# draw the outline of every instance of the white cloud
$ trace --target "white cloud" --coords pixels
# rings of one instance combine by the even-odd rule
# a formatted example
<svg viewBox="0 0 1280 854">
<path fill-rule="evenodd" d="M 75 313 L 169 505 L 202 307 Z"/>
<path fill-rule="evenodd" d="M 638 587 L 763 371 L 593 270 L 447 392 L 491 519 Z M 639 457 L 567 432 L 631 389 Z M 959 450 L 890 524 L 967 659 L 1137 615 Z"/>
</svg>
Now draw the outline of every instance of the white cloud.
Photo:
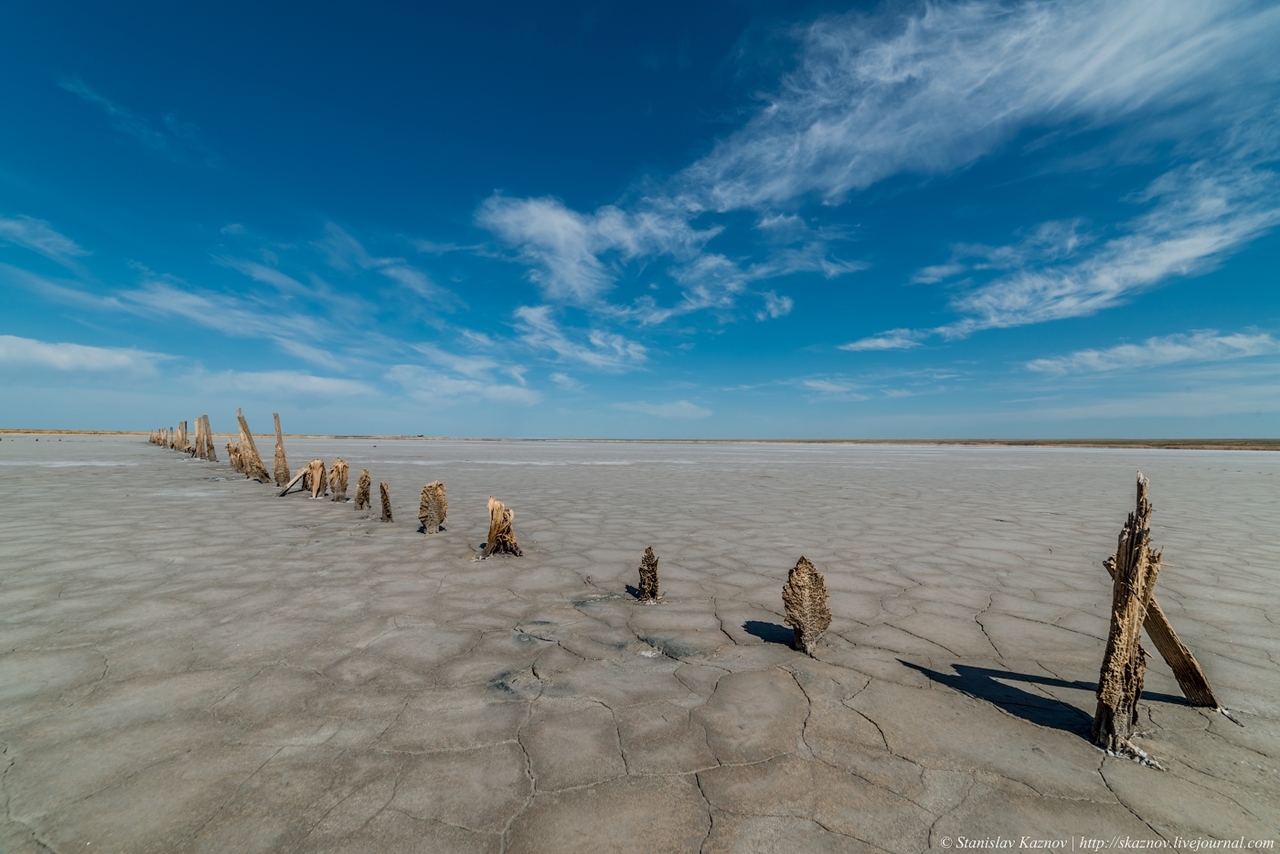
<svg viewBox="0 0 1280 854">
<path fill-rule="evenodd" d="M 199 375 L 199 386 L 206 391 L 234 391 L 277 396 L 293 396 L 304 397 L 318 395 L 329 397 L 360 396 L 377 394 L 375 390 L 367 384 L 348 379 L 318 376 L 294 371 L 269 371 L 257 372 L 223 371 L 215 373 Z M 330 399 L 323 403 L 332 403 Z"/>
<path fill-rule="evenodd" d="M 619 335 L 599 330 L 591 330 L 586 333 L 586 344 L 572 340 L 551 316 L 549 306 L 523 306 L 516 309 L 517 329 L 523 342 L 535 350 L 548 350 L 565 360 L 578 362 L 600 370 L 620 370 L 638 365 L 646 361 L 646 348 Z"/>
<path fill-rule="evenodd" d="M 789 314 L 793 308 L 794 304 L 793 300 L 787 296 L 780 296 L 773 291 L 768 291 L 763 294 L 765 301 L 765 307 L 755 315 L 758 320 L 775 319 Z"/>
<path fill-rule="evenodd" d="M 441 402 L 446 403 L 483 400 L 524 406 L 536 404 L 542 399 L 538 392 L 523 386 L 499 383 L 482 376 L 476 378 L 446 374 L 442 371 L 430 369 L 417 365 L 400 364 L 392 366 L 386 373 L 385 378 L 401 386 L 414 398 L 427 402 Z"/>
<path fill-rule="evenodd" d="M 569 375 L 562 372 L 555 372 L 549 375 L 549 379 L 558 386 L 569 391 L 580 391 L 584 389 L 583 384 Z"/>
<path fill-rule="evenodd" d="M 838 349 L 849 351 L 869 351 L 907 349 L 918 346 L 922 338 L 926 337 L 927 333 L 909 329 L 899 328 L 877 335 L 864 338 L 839 346 Z"/>
<path fill-rule="evenodd" d="M 1166 2 L 1155 8 L 1145 0 L 1089 0 L 1063 3 L 1025 2 L 1015 6 L 992 2 L 931 4 L 895 20 L 875 20 L 861 14 L 822 18 L 808 28 L 799 65 L 755 117 L 682 174 L 680 182 L 689 205 L 720 210 L 763 208 L 811 195 L 833 202 L 899 172 L 940 173 L 962 166 L 990 152 L 1028 125 L 1078 121 L 1101 125 L 1144 110 L 1150 113 L 1199 102 L 1204 106 L 1190 123 L 1242 108 L 1236 101 L 1264 100 L 1267 83 L 1278 77 L 1269 49 L 1280 37 L 1280 8 L 1243 3 Z"/>
<path fill-rule="evenodd" d="M 168 355 L 129 348 L 108 348 L 66 343 L 50 343 L 32 339 L 8 335 L 0 335 L 0 364 L 25 365 L 68 371 L 104 372 L 125 371 L 154 375 L 157 362 L 174 358 Z"/>
<path fill-rule="evenodd" d="M 1027 363 L 1026 367 L 1033 371 L 1058 375 L 1073 373 L 1088 373 L 1129 370 L 1162 366 L 1176 363 L 1219 361 L 1280 353 L 1280 342 L 1267 333 L 1219 335 L 1215 329 L 1150 338 L 1140 344 L 1125 344 L 1103 350 L 1090 349 L 1078 351 L 1067 356 L 1037 359 Z"/>
<path fill-rule="evenodd" d="M 65 263 L 71 257 L 89 255 L 88 251 L 83 249 L 70 239 L 53 229 L 48 222 L 23 215 L 12 218 L 0 217 L 0 240 L 32 250 L 54 260 Z"/>
<path fill-rule="evenodd" d="M 513 199 L 494 194 L 477 211 L 477 222 L 520 251 L 520 259 L 534 268 L 529 277 L 538 284 L 547 300 L 590 306 L 600 300 L 613 285 L 615 273 L 600 257 L 613 252 L 624 262 L 640 256 L 670 255 L 687 258 L 719 230 L 697 231 L 690 226 L 686 216 L 676 211 L 664 211 L 651 206 L 630 213 L 613 206 L 600 207 L 594 214 L 579 214 L 552 198 Z"/>
<path fill-rule="evenodd" d="M 615 408 L 623 410 L 662 418 L 699 419 L 713 415 L 712 411 L 685 400 L 658 404 L 641 401 L 614 404 Z"/>
<path fill-rule="evenodd" d="M 961 338 L 981 329 L 1008 327 L 1087 315 L 1121 304 L 1134 294 L 1157 286 L 1171 277 L 1197 274 L 1211 269 L 1224 257 L 1280 222 L 1280 203 L 1274 199 L 1277 178 L 1272 172 L 1229 161 L 1223 168 L 1205 162 L 1174 170 L 1154 182 L 1146 196 L 1158 200 L 1151 210 L 1128 223 L 1122 235 L 1082 250 L 1074 243 L 1067 249 L 1051 248 L 1048 261 L 1063 259 L 1064 263 L 1036 265 L 1024 247 L 1010 248 L 1008 265 L 1029 264 L 954 299 L 953 308 L 970 316 L 936 330 L 947 338 Z"/>
</svg>

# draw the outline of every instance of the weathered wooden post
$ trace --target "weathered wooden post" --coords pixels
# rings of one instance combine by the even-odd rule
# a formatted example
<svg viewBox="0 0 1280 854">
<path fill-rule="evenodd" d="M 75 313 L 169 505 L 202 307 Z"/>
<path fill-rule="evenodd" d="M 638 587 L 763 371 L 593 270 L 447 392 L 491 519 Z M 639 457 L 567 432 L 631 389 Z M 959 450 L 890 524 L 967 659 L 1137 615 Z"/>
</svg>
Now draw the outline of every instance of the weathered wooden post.
<svg viewBox="0 0 1280 854">
<path fill-rule="evenodd" d="M 1147 755 L 1131 742 L 1139 717 L 1138 704 L 1143 688 L 1147 654 L 1141 644 L 1141 628 L 1146 619 L 1160 567 L 1161 555 L 1150 546 L 1150 522 L 1152 507 L 1148 499 L 1149 481 L 1139 471 L 1137 481 L 1137 498 L 1134 512 L 1130 513 L 1119 537 L 1114 563 L 1110 628 L 1097 688 L 1097 707 L 1091 731 L 1091 740 L 1096 746 L 1118 754 L 1144 759 Z"/>
<path fill-rule="evenodd" d="M 490 528 L 484 548 L 485 558 L 494 554 L 509 554 L 520 557 L 523 553 L 517 543 L 512 527 L 514 511 L 505 507 L 503 503 L 491 495 L 488 501 L 488 507 L 490 518 Z"/>
<path fill-rule="evenodd" d="M 248 478 L 256 480 L 262 483 L 271 483 L 272 477 L 268 473 L 257 450 L 252 434 L 241 410 L 237 408 L 237 415 L 240 431 L 239 450 L 242 458 L 243 470 Z"/>
<path fill-rule="evenodd" d="M 658 559 L 650 545 L 644 551 L 639 569 L 639 601 L 646 604 L 652 604 L 657 602 L 662 598 L 659 592 L 658 565 Z"/>
<path fill-rule="evenodd" d="M 424 532 L 428 534 L 435 533 L 442 529 L 446 518 L 448 505 L 444 485 L 439 480 L 424 485 L 420 497 L 420 508 L 418 516 Z"/>
<path fill-rule="evenodd" d="M 783 599 L 786 623 L 793 627 L 795 648 L 813 656 L 817 642 L 830 625 L 831 619 L 824 577 L 807 558 L 801 556 L 795 567 L 790 570 L 788 580 L 783 589 Z"/>
<path fill-rule="evenodd" d="M 279 414 L 273 412 L 273 416 L 276 435 L 276 444 L 274 452 L 274 479 L 277 486 L 284 487 L 291 479 L 290 471 L 287 462 L 280 422 Z"/>
<path fill-rule="evenodd" d="M 393 522 L 392 511 L 388 487 L 385 482 L 380 482 L 380 493 L 382 513 L 381 522 Z"/>
<path fill-rule="evenodd" d="M 206 460 L 216 462 L 217 458 L 213 440 L 213 436 L 208 416 L 206 413 L 202 418 L 204 429 L 206 444 Z"/>
<path fill-rule="evenodd" d="M 371 498 L 370 494 L 371 486 L 371 478 L 367 469 L 362 469 L 357 485 L 355 501 L 355 510 L 371 509 Z"/>
<path fill-rule="evenodd" d="M 348 484 L 349 466 L 342 458 L 336 457 L 331 463 L 329 475 L 329 488 L 333 495 L 332 501 L 342 503 L 347 501 L 346 495 Z"/>
</svg>

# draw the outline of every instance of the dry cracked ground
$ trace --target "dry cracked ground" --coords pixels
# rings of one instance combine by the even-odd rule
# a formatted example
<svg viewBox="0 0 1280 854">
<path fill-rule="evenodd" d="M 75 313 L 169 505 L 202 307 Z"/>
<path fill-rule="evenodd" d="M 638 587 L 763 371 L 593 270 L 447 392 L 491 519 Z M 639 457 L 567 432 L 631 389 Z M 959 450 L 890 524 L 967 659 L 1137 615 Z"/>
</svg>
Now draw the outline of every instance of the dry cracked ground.
<svg viewBox="0 0 1280 854">
<path fill-rule="evenodd" d="M 397 521 L 245 481 L 222 463 L 195 461 L 132 437 L 4 436 L 0 452 L 0 747 L 3 751 L 1 851 L 237 852 L 408 851 L 547 852 L 924 851 L 963 837 L 1276 838 L 1280 821 L 1279 456 L 1266 453 L 1005 448 L 289 440 L 290 464 L 339 455 L 390 484 Z M 1136 468 L 1151 477 L 1156 541 L 1166 552 L 1156 596 L 1242 725 L 1187 705 L 1158 657 L 1149 670 L 1141 743 L 1166 771 L 1103 755 L 1086 740 L 1107 625 L 1110 584 L 1101 565 L 1132 505 Z M 825 573 L 834 621 L 813 660 L 791 649 L 781 613 L 781 585 L 802 553 Z M 511 505 L 525 557 L 476 561 L 491 493 Z M 417 534 L 417 492 L 435 478 L 446 483 L 451 508 L 444 533 Z M 665 603 L 640 606 L 629 591 L 645 545 L 656 548 Z"/>
</svg>

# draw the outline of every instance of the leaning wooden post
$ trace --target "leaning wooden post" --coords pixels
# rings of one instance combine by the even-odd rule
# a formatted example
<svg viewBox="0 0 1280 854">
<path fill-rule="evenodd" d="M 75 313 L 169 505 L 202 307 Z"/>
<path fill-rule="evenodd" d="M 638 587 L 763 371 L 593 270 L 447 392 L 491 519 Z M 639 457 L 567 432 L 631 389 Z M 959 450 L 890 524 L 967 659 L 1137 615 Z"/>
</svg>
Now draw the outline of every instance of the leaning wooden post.
<svg viewBox="0 0 1280 854">
<path fill-rule="evenodd" d="M 1182 642 L 1171 625 L 1157 600 L 1153 596 L 1150 601 L 1143 626 L 1154 645 L 1171 669 L 1190 706 L 1222 709 L 1201 667 L 1190 650 Z M 1114 582 L 1116 560 L 1114 555 L 1103 563 Z"/>
<path fill-rule="evenodd" d="M 274 454 L 274 478 L 276 485 L 282 487 L 291 480 L 290 470 L 288 466 L 284 447 L 279 414 L 273 413 L 276 436 L 276 444 Z"/>
<path fill-rule="evenodd" d="M 1097 746 L 1110 752 L 1146 760 L 1146 754 L 1131 743 L 1139 718 L 1138 704 L 1143 688 L 1147 654 L 1141 644 L 1141 628 L 1146 619 L 1160 567 L 1161 554 L 1150 547 L 1150 522 L 1152 507 L 1148 499 L 1149 481 L 1138 472 L 1136 508 L 1129 516 L 1119 536 L 1115 559 L 1110 628 L 1097 688 L 1097 708 L 1091 731 L 1091 741 Z"/>
<path fill-rule="evenodd" d="M 423 532 L 428 534 L 435 533 L 442 529 L 446 518 L 448 505 L 444 485 L 439 481 L 433 481 L 423 487 L 420 497 L 420 510 L 418 516 Z"/>
<path fill-rule="evenodd" d="M 246 476 L 262 483 L 270 483 L 273 479 L 267 472 L 256 447 L 252 434 L 239 407 L 237 413 L 240 431 L 240 444 L 239 448 Z"/>
<path fill-rule="evenodd" d="M 388 487 L 385 482 L 380 482 L 380 494 L 382 511 L 381 522 L 393 522 L 392 511 Z"/>
</svg>

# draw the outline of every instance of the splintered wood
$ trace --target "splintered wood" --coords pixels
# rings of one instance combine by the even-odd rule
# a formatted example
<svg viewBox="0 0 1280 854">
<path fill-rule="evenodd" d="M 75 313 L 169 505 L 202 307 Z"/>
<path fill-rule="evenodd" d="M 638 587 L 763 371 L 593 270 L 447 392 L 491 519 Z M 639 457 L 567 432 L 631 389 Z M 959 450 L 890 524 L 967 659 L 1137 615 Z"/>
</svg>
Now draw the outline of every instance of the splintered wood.
<svg viewBox="0 0 1280 854">
<path fill-rule="evenodd" d="M 386 482 L 380 482 L 380 492 L 382 512 L 381 522 L 393 522 L 392 511 L 388 487 Z"/>
<path fill-rule="evenodd" d="M 371 478 L 367 469 L 363 469 L 358 480 L 355 499 L 355 510 L 371 509 L 371 498 L 370 494 L 371 486 Z"/>
<path fill-rule="evenodd" d="M 276 444 L 274 454 L 274 478 L 276 486 L 283 487 L 291 480 L 290 470 L 288 466 L 284 447 L 279 414 L 273 413 L 276 436 Z"/>
<path fill-rule="evenodd" d="M 246 472 L 238 444 L 228 440 L 226 447 L 229 463 L 233 470 L 242 473 Z"/>
<path fill-rule="evenodd" d="M 1115 753 L 1145 760 L 1146 754 L 1131 743 L 1139 719 L 1138 702 L 1142 693 L 1147 655 L 1141 644 L 1141 628 L 1147 617 L 1160 568 L 1161 555 L 1150 546 L 1150 523 L 1152 507 L 1148 499 L 1148 480 L 1138 472 L 1136 508 L 1128 517 L 1119 537 L 1114 563 L 1110 628 L 1097 688 L 1098 703 L 1091 731 L 1091 740 L 1096 746 Z"/>
<path fill-rule="evenodd" d="M 639 601 L 646 604 L 656 603 L 662 598 L 659 592 L 658 567 L 658 559 L 651 546 L 645 548 L 639 570 Z"/>
<path fill-rule="evenodd" d="M 502 502 L 490 495 L 488 502 L 488 509 L 490 517 L 490 526 L 488 536 L 484 548 L 484 556 L 488 557 L 494 554 L 509 554 L 521 557 L 522 552 L 516 541 L 512 528 L 512 523 L 514 516 L 513 510 L 506 508 Z"/>
<path fill-rule="evenodd" d="M 803 555 L 789 574 L 788 580 L 783 588 L 783 600 L 785 611 L 785 622 L 793 628 L 795 648 L 804 652 L 812 657 L 817 643 L 830 625 L 831 619 L 824 576 Z"/>
<path fill-rule="evenodd" d="M 248 478 L 264 483 L 272 483 L 272 476 L 267 472 L 256 447 L 253 437 L 241 410 L 237 408 L 237 417 L 240 431 L 239 450 L 244 472 Z"/>
<path fill-rule="evenodd" d="M 440 481 L 434 481 L 423 486 L 420 498 L 420 510 L 418 516 L 424 533 L 435 533 L 443 528 L 448 506 L 444 486 Z"/>
<path fill-rule="evenodd" d="M 304 487 L 310 491 L 312 500 L 327 494 L 327 476 L 324 464 L 321 459 L 314 459 L 308 465 L 304 482 Z"/>
<path fill-rule="evenodd" d="M 339 456 L 332 461 L 329 474 L 329 488 L 333 495 L 332 502 L 345 503 L 347 499 L 346 494 L 348 486 L 349 465 Z"/>
</svg>

